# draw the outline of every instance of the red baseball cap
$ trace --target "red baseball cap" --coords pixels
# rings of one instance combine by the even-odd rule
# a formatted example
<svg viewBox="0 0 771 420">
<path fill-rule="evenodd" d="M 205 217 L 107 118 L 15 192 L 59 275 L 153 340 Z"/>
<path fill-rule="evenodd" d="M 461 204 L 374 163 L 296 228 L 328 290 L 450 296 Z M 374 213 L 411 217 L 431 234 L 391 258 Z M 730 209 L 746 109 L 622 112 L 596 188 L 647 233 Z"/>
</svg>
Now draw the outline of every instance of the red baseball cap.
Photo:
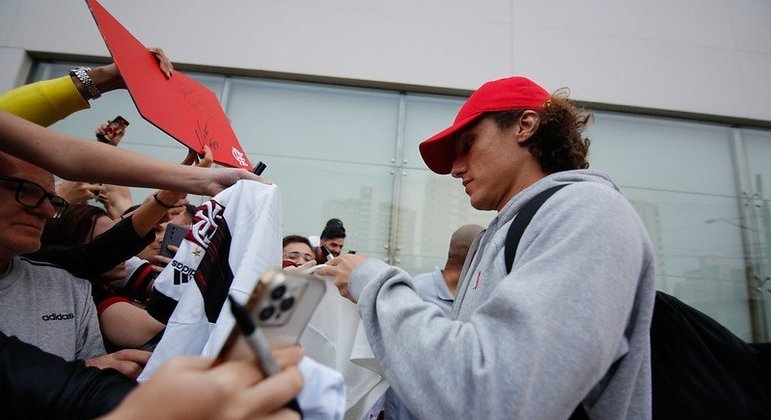
<svg viewBox="0 0 771 420">
<path fill-rule="evenodd" d="M 471 95 L 461 108 L 455 119 L 454 124 L 420 143 L 419 148 L 422 157 L 429 169 L 438 174 L 449 174 L 455 157 L 454 135 L 467 126 L 481 117 L 484 113 L 508 110 L 525 109 L 540 110 L 546 102 L 550 96 L 548 92 L 536 83 L 524 77 L 514 76 L 485 83 Z"/>
</svg>

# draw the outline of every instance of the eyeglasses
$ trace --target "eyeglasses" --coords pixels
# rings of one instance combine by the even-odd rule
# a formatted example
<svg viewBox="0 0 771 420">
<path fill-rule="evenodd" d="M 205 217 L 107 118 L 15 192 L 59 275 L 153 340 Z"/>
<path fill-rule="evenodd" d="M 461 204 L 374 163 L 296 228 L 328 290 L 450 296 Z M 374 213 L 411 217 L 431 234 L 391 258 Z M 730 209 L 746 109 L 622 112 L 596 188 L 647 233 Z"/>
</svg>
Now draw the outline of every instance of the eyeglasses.
<svg viewBox="0 0 771 420">
<path fill-rule="evenodd" d="M 314 256 L 310 254 L 302 254 L 299 252 L 294 251 L 296 252 L 291 252 L 284 254 L 283 259 L 295 260 L 299 260 L 301 259 L 306 262 L 310 261 L 314 259 Z"/>
<path fill-rule="evenodd" d="M 4 176 L 0 176 L 0 181 L 6 182 L 11 184 L 15 184 L 15 198 L 18 203 L 27 208 L 36 208 L 42 204 L 44 200 L 48 199 L 54 210 L 54 214 L 51 218 L 58 218 L 70 204 L 64 198 L 48 192 L 39 184 L 19 178 Z"/>
</svg>

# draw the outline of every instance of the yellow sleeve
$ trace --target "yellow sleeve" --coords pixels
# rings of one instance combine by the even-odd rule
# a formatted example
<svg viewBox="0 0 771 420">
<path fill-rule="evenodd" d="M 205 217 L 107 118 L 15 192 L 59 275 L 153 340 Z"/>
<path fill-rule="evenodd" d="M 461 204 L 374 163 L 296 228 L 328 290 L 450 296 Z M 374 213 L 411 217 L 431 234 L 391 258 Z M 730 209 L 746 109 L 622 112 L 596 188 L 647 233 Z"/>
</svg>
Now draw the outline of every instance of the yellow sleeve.
<svg viewBox="0 0 771 420">
<path fill-rule="evenodd" d="M 34 123 L 44 126 L 49 126 L 73 113 L 90 107 L 89 103 L 83 99 L 69 76 L 64 76 L 59 78 L 37 82 L 19 87 L 0 95 L 0 108 Z"/>
</svg>

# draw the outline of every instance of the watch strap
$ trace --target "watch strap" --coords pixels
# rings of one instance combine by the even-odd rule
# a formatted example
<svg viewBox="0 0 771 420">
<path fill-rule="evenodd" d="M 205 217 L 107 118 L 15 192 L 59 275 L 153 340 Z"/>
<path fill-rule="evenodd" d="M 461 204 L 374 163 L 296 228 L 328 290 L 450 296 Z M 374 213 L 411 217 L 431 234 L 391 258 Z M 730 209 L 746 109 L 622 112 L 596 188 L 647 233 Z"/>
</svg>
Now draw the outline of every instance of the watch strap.
<svg viewBox="0 0 771 420">
<path fill-rule="evenodd" d="M 89 93 L 91 99 L 95 99 L 100 98 L 101 94 L 93 81 L 90 77 L 88 73 L 91 69 L 90 67 L 77 67 L 70 70 L 69 74 L 76 77 L 85 87 Z"/>
</svg>

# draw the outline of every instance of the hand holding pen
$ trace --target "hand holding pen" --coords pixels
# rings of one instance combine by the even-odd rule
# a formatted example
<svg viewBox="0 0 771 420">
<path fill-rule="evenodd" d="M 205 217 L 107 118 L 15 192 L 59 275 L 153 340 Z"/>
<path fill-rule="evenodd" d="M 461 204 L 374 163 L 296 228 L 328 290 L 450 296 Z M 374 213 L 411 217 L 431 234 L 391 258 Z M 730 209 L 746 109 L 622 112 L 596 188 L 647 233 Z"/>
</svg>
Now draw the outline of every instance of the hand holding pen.
<svg viewBox="0 0 771 420">
<path fill-rule="evenodd" d="M 265 337 L 252 320 L 247 311 L 228 294 L 231 311 L 239 328 L 240 328 L 247 343 L 255 354 L 260 365 L 265 374 L 269 376 L 278 373 L 280 370 L 276 362 L 273 357 L 272 352 Z"/>
<path fill-rule="evenodd" d="M 260 367 L 267 376 L 271 376 L 279 373 L 281 369 L 286 367 L 286 362 L 291 362 L 296 365 L 303 355 L 302 349 L 298 346 L 291 346 L 276 350 L 274 355 L 261 331 L 251 318 L 245 308 L 235 301 L 229 294 L 228 299 L 230 303 L 231 311 L 235 319 L 237 325 L 241 330 L 246 342 L 256 355 Z M 292 399 L 285 407 L 302 414 L 302 412 L 296 399 Z"/>
</svg>

